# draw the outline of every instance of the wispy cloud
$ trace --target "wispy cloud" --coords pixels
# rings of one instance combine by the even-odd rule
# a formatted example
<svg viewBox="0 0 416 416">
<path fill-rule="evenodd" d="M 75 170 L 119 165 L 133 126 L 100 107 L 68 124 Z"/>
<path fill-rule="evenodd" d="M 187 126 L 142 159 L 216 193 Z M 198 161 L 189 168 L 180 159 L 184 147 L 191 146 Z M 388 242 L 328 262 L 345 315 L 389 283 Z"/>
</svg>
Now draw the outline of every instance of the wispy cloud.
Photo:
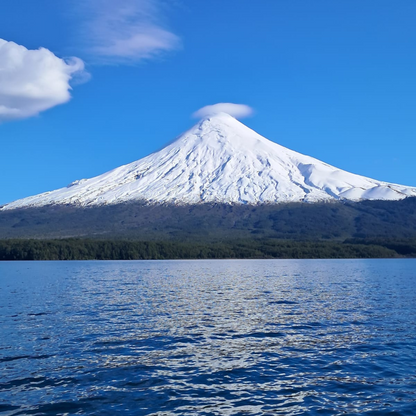
<svg viewBox="0 0 416 416">
<path fill-rule="evenodd" d="M 35 50 L 30 50 L 18 44 L 0 39 L 0 122 L 5 121 L 30 117 L 55 106 L 69 101 L 71 97 L 70 93 L 71 87 L 69 83 L 72 78 L 78 76 L 85 77 L 84 64 L 82 60 L 75 58 L 64 60 L 56 56 L 48 49 L 42 48 Z"/>
<path fill-rule="evenodd" d="M 219 104 L 210 105 L 203 107 L 191 115 L 195 118 L 201 118 L 206 117 L 220 113 L 226 113 L 236 118 L 244 118 L 249 116 L 253 114 L 254 110 L 247 105 L 242 104 L 226 103 L 217 103 Z"/>
<path fill-rule="evenodd" d="M 84 23 L 82 32 L 84 41 L 87 45 L 89 51 L 95 59 L 105 63 L 133 63 L 158 57 L 164 53 L 178 49 L 181 44 L 179 37 L 167 29 L 163 22 L 163 5 L 160 0 L 85 0 L 84 5 L 80 10 L 83 14 Z"/>
</svg>

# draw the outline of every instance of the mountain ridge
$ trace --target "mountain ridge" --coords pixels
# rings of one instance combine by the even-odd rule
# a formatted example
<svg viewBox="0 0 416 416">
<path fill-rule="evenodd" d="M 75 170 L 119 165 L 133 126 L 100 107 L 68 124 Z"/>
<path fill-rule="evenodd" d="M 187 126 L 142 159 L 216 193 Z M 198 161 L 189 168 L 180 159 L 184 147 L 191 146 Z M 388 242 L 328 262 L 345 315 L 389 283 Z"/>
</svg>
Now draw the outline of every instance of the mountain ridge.
<svg viewBox="0 0 416 416">
<path fill-rule="evenodd" d="M 416 195 L 416 187 L 409 187 L 376 180 L 347 172 L 313 158 L 286 148 L 265 138 L 227 114 L 221 113 L 205 118 L 164 148 L 141 159 L 119 167 L 93 178 L 74 181 L 66 187 L 19 200 L 3 205 L 0 210 L 51 205 L 73 205 L 82 207 L 123 203 L 133 201 L 152 204 L 189 204 L 210 203 L 255 204 L 291 202 L 320 202 L 336 200 L 360 201 L 370 199 L 397 200 Z"/>
</svg>

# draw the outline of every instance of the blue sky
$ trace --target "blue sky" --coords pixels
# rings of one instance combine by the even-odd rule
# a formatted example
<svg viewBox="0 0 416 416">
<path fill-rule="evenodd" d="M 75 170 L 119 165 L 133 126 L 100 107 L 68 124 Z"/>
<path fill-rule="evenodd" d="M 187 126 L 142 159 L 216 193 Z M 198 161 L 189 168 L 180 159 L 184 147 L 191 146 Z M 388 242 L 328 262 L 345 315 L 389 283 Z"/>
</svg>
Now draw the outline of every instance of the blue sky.
<svg viewBox="0 0 416 416">
<path fill-rule="evenodd" d="M 120 165 L 134 161 L 158 149 L 195 123 L 191 115 L 201 107 L 220 102 L 241 103 L 254 108 L 254 115 L 241 121 L 267 138 L 299 152 L 310 155 L 343 169 L 380 180 L 416 186 L 416 171 L 414 161 L 416 153 L 416 27 L 414 23 L 416 4 L 413 0 L 390 1 L 337 0 L 209 0 L 64 0 L 2 0 L 0 7 L 0 39 L 4 39 L 3 52 L 0 45 L 0 73 L 0 163 L 1 175 L 0 204 L 27 196 L 62 187 L 77 179 L 95 176 Z"/>
</svg>

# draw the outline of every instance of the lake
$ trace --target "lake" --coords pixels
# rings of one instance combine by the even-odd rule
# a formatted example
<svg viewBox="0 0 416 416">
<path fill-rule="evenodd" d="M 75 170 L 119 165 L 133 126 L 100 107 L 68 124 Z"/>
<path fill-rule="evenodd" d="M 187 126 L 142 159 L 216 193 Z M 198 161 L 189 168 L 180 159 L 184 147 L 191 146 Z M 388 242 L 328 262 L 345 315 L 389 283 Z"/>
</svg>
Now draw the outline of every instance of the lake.
<svg viewBox="0 0 416 416">
<path fill-rule="evenodd" d="M 386 415 L 414 415 L 416 409 L 416 259 L 394 260 L 237 260 L 89 262 L 0 262 L 0 415 L 6 415 Z"/>
</svg>

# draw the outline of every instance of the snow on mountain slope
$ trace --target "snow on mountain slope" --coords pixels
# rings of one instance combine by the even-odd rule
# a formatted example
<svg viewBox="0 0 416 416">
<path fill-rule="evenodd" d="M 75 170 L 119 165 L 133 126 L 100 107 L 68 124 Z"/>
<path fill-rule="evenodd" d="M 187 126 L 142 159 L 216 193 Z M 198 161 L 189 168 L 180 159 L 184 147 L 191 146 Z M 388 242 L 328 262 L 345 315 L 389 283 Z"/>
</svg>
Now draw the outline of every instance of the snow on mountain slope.
<svg viewBox="0 0 416 416">
<path fill-rule="evenodd" d="M 156 153 L 93 178 L 76 181 L 64 188 L 19 200 L 3 206 L 1 210 L 57 204 L 71 204 L 86 206 L 121 203 L 132 200 L 153 203 L 192 204 L 206 202 L 241 203 L 276 203 L 294 201 L 312 202 L 345 199 L 356 201 L 366 199 L 397 200 L 416 195 L 416 188 L 382 182 L 343 171 L 313 158 L 288 149 L 266 139 L 227 114 L 221 113 L 201 121 L 171 144 Z"/>
</svg>

